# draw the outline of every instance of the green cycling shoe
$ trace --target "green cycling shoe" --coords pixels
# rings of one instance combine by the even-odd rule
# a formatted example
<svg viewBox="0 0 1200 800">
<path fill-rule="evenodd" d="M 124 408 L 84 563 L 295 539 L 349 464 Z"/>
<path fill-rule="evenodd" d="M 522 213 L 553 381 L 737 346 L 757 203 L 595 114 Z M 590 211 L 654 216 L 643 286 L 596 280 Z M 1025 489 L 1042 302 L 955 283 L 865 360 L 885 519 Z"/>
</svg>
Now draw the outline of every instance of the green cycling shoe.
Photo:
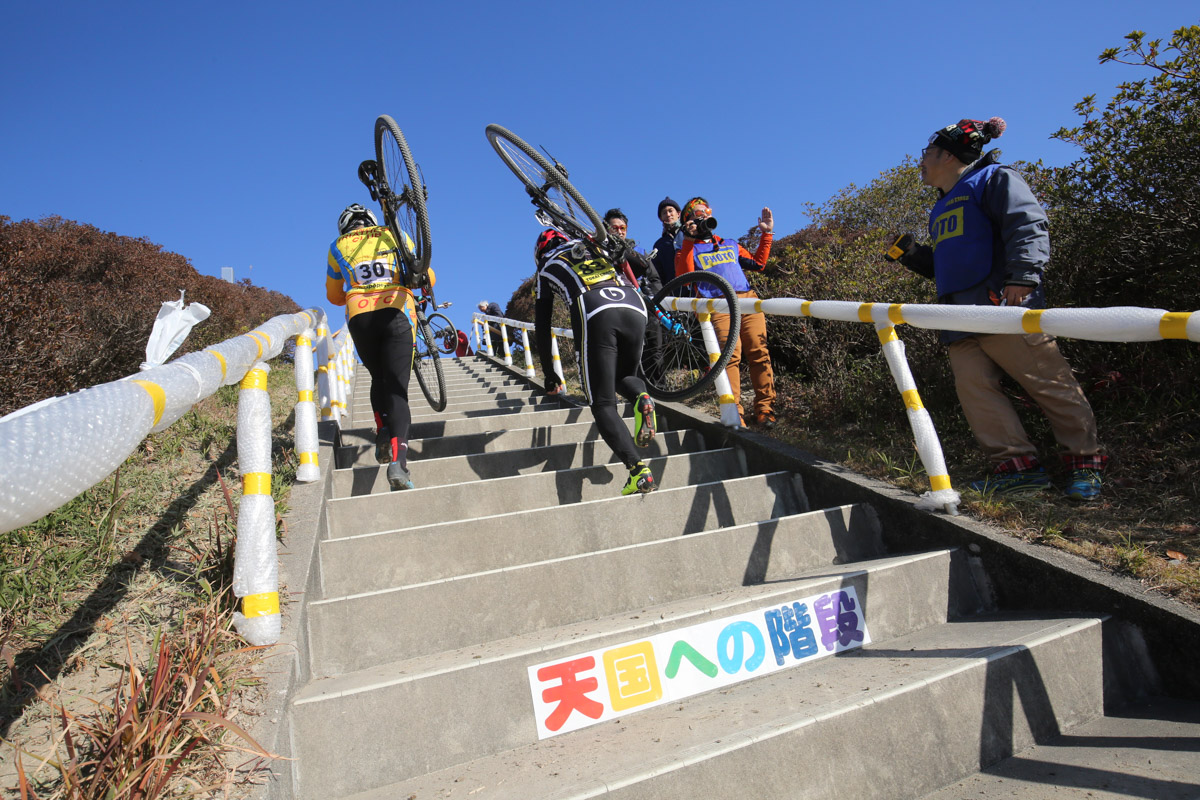
<svg viewBox="0 0 1200 800">
<path fill-rule="evenodd" d="M 638 464 L 630 470 L 628 481 L 622 490 L 622 495 L 625 496 L 637 493 L 642 494 L 648 494 L 657 490 L 657 485 L 649 468 L 642 464 Z"/>
</svg>

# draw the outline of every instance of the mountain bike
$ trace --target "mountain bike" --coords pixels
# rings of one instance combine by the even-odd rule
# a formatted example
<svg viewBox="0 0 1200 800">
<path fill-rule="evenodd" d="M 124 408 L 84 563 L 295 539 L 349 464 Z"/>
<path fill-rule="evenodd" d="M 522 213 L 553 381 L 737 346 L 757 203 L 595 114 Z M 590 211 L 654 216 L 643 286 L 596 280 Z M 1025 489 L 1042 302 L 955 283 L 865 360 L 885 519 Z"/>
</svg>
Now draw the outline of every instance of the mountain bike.
<svg viewBox="0 0 1200 800">
<path fill-rule="evenodd" d="M 740 308 L 736 294 L 728 282 L 714 273 L 700 271 L 677 276 L 652 297 L 643 292 L 648 310 L 647 336 L 643 352 L 641 371 L 649 393 L 657 399 L 676 401 L 690 398 L 712 384 L 727 364 L 737 344 L 740 327 Z M 487 139 L 501 159 L 523 184 L 541 224 L 557 228 L 571 238 L 579 240 L 572 255 L 582 257 L 589 254 L 613 262 L 616 251 L 623 249 L 623 242 L 611 236 L 602 220 L 569 181 L 567 169 L 553 157 L 540 153 L 519 137 L 502 126 L 490 123 L 486 128 Z M 712 360 L 704 340 L 704 331 L 699 316 L 688 312 L 668 310 L 663 304 L 673 297 L 724 300 L 731 317 L 728 336 L 721 342 L 715 329 L 710 326 L 719 358 Z M 652 326 L 658 326 L 659 335 L 655 336 Z M 713 303 L 703 303 L 711 312 Z"/>
<path fill-rule="evenodd" d="M 442 348 L 441 340 L 434 331 L 432 318 L 426 318 L 423 308 L 426 302 L 433 307 L 437 308 L 432 286 L 425 285 L 418 290 L 422 293 L 422 299 L 415 304 L 417 323 L 414 344 L 414 374 L 425 397 L 434 411 L 444 411 L 447 403 L 445 378 L 441 362 Z M 444 316 L 439 313 L 432 316 L 445 320 Z M 457 345 L 457 333 L 453 334 Z"/>
<path fill-rule="evenodd" d="M 405 268 L 405 282 L 409 289 L 424 292 L 433 303 L 433 290 L 428 277 L 431 254 L 431 236 L 426 206 L 427 188 L 419 168 L 413 158 L 407 142 L 394 119 L 388 115 L 381 115 L 376 120 L 374 134 L 376 160 L 361 162 L 357 175 L 368 189 L 373 200 L 379 203 L 387 226 L 398 244 L 397 254 Z M 446 390 L 438 346 L 421 303 L 416 303 L 413 371 L 421 390 L 434 411 L 443 411 L 446 406 Z"/>
<path fill-rule="evenodd" d="M 458 331 L 450 320 L 444 315 L 436 311 L 426 317 L 432 337 L 440 352 L 447 355 L 452 355 L 456 352 L 458 345 Z M 432 306 L 436 309 L 443 309 L 452 306 L 451 301 Z"/>
</svg>

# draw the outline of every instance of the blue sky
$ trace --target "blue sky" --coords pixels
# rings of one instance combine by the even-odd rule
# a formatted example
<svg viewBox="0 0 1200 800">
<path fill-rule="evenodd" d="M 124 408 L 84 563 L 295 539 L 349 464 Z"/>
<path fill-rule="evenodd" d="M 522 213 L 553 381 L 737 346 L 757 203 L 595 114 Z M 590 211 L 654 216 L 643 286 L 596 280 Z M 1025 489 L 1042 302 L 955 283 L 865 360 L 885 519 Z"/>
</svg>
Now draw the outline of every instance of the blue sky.
<svg viewBox="0 0 1200 800">
<path fill-rule="evenodd" d="M 660 232 L 653 212 L 660 198 L 706 195 L 726 235 L 742 234 L 768 204 L 785 234 L 805 226 L 804 203 L 819 203 L 850 182 L 862 184 L 921 148 L 932 130 L 966 117 L 1003 116 L 1010 126 L 999 144 L 1007 157 L 1066 164 L 1079 154 L 1048 136 L 1076 119 L 1072 107 L 1087 93 L 1107 100 L 1118 82 L 1141 76 L 1131 67 L 1097 64 L 1097 54 L 1135 28 L 1159 38 L 1200 18 L 1192 2 L 829 3 L 761 2 L 750 6 L 710 2 L 504 3 L 87 3 L 71 0 L 54 4 L 9 4 L 0 18 L 0 94 L 5 112 L 0 131 L 0 213 L 19 220 L 57 215 L 155 242 L 188 258 L 200 273 L 220 276 L 221 267 L 343 319 L 324 299 L 324 260 L 339 211 L 350 202 L 370 203 L 355 174 L 359 161 L 373 156 L 373 120 L 383 112 L 397 118 L 427 179 L 438 300 L 454 302 L 449 316 L 461 327 L 480 298 L 504 303 L 530 272 L 537 225 L 520 185 L 488 146 L 483 127 L 495 121 L 549 150 L 570 169 L 572 181 L 598 211 L 620 205 L 631 218 L 630 235 L 649 244 Z M 173 287 L 146 286 L 147 315 L 177 295 Z"/>
</svg>

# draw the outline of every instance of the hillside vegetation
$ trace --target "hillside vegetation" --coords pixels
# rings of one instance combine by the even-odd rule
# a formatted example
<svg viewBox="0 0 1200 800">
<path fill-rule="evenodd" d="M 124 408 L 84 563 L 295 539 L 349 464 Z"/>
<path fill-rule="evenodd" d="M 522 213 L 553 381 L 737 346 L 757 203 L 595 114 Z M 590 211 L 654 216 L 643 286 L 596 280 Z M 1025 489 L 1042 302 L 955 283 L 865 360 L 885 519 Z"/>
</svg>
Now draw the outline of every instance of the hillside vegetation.
<svg viewBox="0 0 1200 800">
<path fill-rule="evenodd" d="M 1140 31 L 1127 35 L 1124 47 L 1105 51 L 1099 58 L 1132 75 L 1101 110 L 1092 95 L 1077 104 L 1078 124 L 1049 134 L 1080 147 L 1079 159 L 1065 167 L 1018 163 L 1050 215 L 1052 256 L 1047 272 L 1048 303 L 1058 307 L 1138 306 L 1178 311 L 1197 310 L 1196 272 L 1200 265 L 1200 25 L 1179 28 L 1168 41 L 1149 40 Z M 1200 579 L 1194 565 L 1200 558 L 1200 354 L 1195 343 L 1184 341 L 1120 344 L 1059 340 L 1095 410 L 1102 441 L 1111 458 L 1101 501 L 1082 507 L 1052 496 L 1000 502 L 969 493 L 964 498 L 972 513 L 1002 523 L 1020 535 L 1077 552 L 1133 574 L 1192 603 L 1200 601 Z M 768 323 L 770 352 L 776 369 L 780 426 L 771 433 L 825 457 L 923 492 L 929 486 L 915 453 L 909 422 L 871 325 L 771 316 Z M 898 233 L 910 232 L 927 242 L 926 216 L 937 196 L 920 182 L 916 161 L 910 156 L 864 186 L 848 186 L 832 198 L 809 207 L 811 225 L 776 240 L 766 275 L 750 277 L 759 296 L 866 302 L 935 303 L 933 283 L 881 258 Z M 946 355 L 934 332 L 903 326 L 898 330 L 922 398 L 937 427 L 955 487 L 962 487 L 988 469 L 961 414 Z M 1014 382 L 1009 391 L 1055 480 L 1064 478 L 1046 420 Z M 527 321 L 532 308 L 528 281 L 514 293 L 507 314 Z M 755 228 L 741 240 L 753 251 Z M 753 392 L 744 374 L 743 395 Z M 948 122 L 930 119 L 930 130 Z"/>
<path fill-rule="evenodd" d="M 256 654 L 247 651 L 231 624 L 236 601 L 231 590 L 238 473 L 236 442 L 238 387 L 228 385 L 202 401 L 165 431 L 147 437 L 117 471 L 93 488 L 29 526 L 0 535 L 0 791 L 4 796 L 83 799 L 116 797 L 207 796 L 240 780 L 235 768 L 260 749 L 238 727 L 257 702 Z M 289 297 L 242 282 L 232 284 L 197 273 L 188 260 L 155 244 L 56 217 L 18 223 L 0 215 L 0 371 L 0 416 L 47 397 L 118 379 L 137 372 L 161 302 L 185 298 L 208 306 L 213 314 L 194 329 L 177 355 L 211 346 L 255 328 L 272 317 L 301 310 Z M 284 513 L 296 463 L 293 445 L 295 378 L 289 364 L 277 364 L 269 376 L 273 423 L 273 489 L 277 512 Z"/>
<path fill-rule="evenodd" d="M 45 398 L 122 378 L 138 371 L 161 302 L 178 300 L 180 290 L 185 290 L 187 302 L 203 302 L 213 314 L 195 327 L 175 357 L 204 348 L 251 330 L 274 316 L 301 310 L 292 299 L 274 291 L 253 286 L 247 279 L 233 284 L 197 272 L 187 259 L 145 239 L 123 236 L 57 217 L 16 222 L 0 214 L 0 342 L 0 373 L 4 376 L 0 402 L 0 416 Z"/>
</svg>

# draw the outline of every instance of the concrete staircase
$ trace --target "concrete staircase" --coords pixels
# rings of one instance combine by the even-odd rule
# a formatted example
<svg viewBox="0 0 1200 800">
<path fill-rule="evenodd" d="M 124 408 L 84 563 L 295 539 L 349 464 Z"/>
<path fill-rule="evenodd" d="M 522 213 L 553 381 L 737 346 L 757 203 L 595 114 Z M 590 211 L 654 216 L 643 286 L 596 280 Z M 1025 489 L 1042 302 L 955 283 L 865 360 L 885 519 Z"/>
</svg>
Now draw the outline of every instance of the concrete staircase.
<svg viewBox="0 0 1200 800">
<path fill-rule="evenodd" d="M 692 425 L 683 410 L 660 407 L 660 432 L 646 454 L 661 490 L 648 496 L 620 497 L 626 471 L 599 438 L 587 409 L 545 399 L 522 378 L 482 358 L 444 361 L 450 402 L 444 414 L 429 412 L 415 385 L 409 462 L 417 490 L 392 493 L 374 456 L 366 370 L 358 370 L 350 424 L 344 425 L 326 495 L 315 569 L 299 637 L 302 683 L 287 709 L 292 795 L 299 798 L 562 798 L 923 797 L 1028 747 L 1103 718 L 1106 697 L 1105 620 L 1100 616 L 1002 612 L 973 554 L 957 548 L 886 549 L 880 517 L 868 503 L 813 507 L 805 480 L 716 428 Z M 675 661 L 675 676 L 714 689 L 675 697 L 667 670 L 620 671 L 621 661 L 580 674 L 608 684 L 609 708 L 600 722 L 546 738 L 549 705 L 535 709 L 532 667 L 567 663 L 595 651 L 628 655 L 648 640 L 716 630 L 730 620 L 766 619 L 767 638 L 722 638 L 721 652 Z M 833 625 L 806 649 L 793 613 L 819 616 L 815 598 L 832 598 Z M 656 682 L 665 700 L 639 705 Z M 576 707 L 565 726 L 590 719 Z M 853 633 L 864 628 L 870 643 L 859 647 Z M 538 692 L 562 682 L 538 681 Z"/>
</svg>

